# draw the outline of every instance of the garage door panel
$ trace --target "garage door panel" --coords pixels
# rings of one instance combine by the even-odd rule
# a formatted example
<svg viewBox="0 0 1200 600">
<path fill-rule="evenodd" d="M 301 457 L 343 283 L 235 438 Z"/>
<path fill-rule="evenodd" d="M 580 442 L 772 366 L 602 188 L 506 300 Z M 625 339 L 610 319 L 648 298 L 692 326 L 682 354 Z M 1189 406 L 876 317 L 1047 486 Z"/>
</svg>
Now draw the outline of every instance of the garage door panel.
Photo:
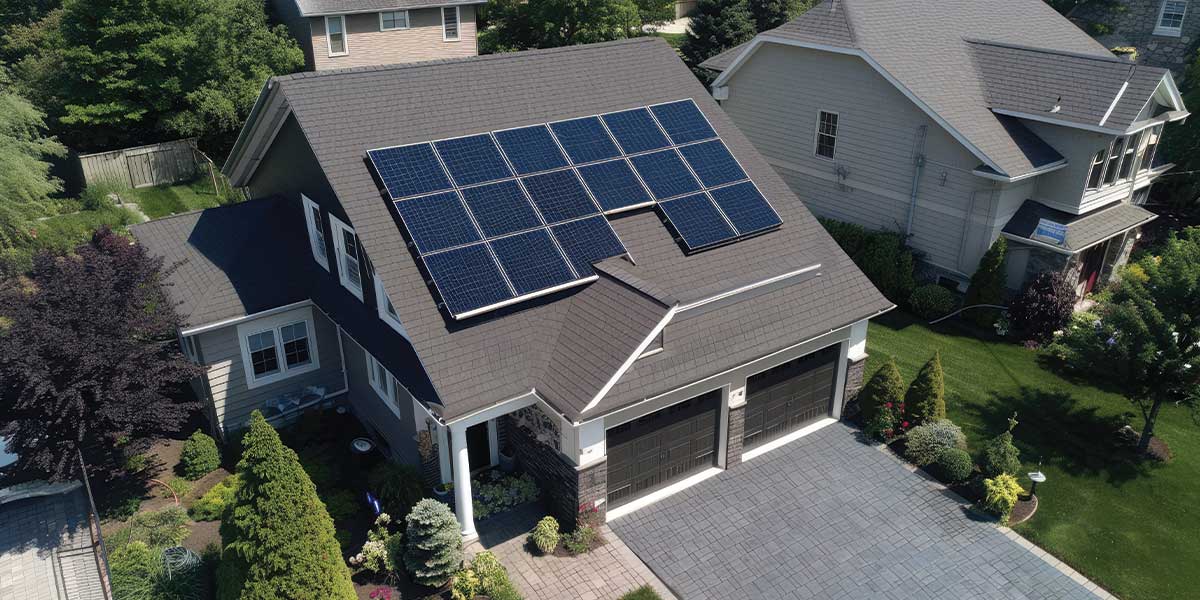
<svg viewBox="0 0 1200 600">
<path fill-rule="evenodd" d="M 783 436 L 815 420 L 831 414 L 839 346 L 831 347 L 788 362 L 749 378 L 747 384 L 746 424 L 743 441 L 744 447 L 752 447 Z"/>
</svg>

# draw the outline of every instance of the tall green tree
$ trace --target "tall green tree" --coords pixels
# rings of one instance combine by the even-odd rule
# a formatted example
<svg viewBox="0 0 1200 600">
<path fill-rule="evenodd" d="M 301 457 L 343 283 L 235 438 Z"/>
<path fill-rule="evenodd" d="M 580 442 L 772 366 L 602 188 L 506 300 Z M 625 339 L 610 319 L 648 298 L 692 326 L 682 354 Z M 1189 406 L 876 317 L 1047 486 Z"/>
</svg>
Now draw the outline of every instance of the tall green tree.
<svg viewBox="0 0 1200 600">
<path fill-rule="evenodd" d="M 907 420 L 914 425 L 924 424 L 946 418 L 946 411 L 944 385 L 944 376 L 940 359 L 940 352 L 936 351 L 934 356 L 923 365 L 905 395 L 905 404 Z"/>
<path fill-rule="evenodd" d="M 61 12 L 54 11 L 21 33 L 18 41 L 8 44 L 7 55 L 21 52 L 15 73 L 25 87 L 37 90 L 29 95 L 49 112 L 62 138 L 72 147 L 90 150 L 124 146 L 184 136 L 199 136 L 208 148 L 215 151 L 228 147 L 268 76 L 295 71 L 303 67 L 303 54 L 283 26 L 269 27 L 263 2 L 255 0 L 64 0 Z"/>
<path fill-rule="evenodd" d="M 62 190 L 62 182 L 50 175 L 51 164 L 46 159 L 65 156 L 66 149 L 54 138 L 47 135 L 43 113 L 12 89 L 6 68 L 0 65 L 0 253 L 26 243 L 33 232 L 33 219 L 45 213 L 44 203 L 54 194 Z"/>
<path fill-rule="evenodd" d="M 1114 289 L 1110 300 L 1104 301 L 1094 310 L 1099 318 L 1090 323 L 1077 320 L 1050 350 L 1076 370 L 1117 387 L 1140 411 L 1144 422 L 1138 446 L 1141 451 L 1148 448 L 1163 405 L 1174 404 L 1189 408 L 1195 416 L 1200 396 L 1200 245 L 1200 228 L 1192 227 L 1170 235 L 1159 257 L 1147 257 L 1138 263 L 1146 272 L 1147 278 L 1124 277 Z"/>
<path fill-rule="evenodd" d="M 680 50 L 686 63 L 694 69 L 705 60 L 723 51 L 750 40 L 756 33 L 754 22 L 750 14 L 746 0 L 700 0 L 693 14 L 683 43 Z"/>
<path fill-rule="evenodd" d="M 998 237 L 981 259 L 977 269 L 970 279 L 964 306 L 968 307 L 978 305 L 998 305 L 1003 301 L 1007 284 L 1006 258 L 1007 252 L 1007 243 L 1005 237 Z M 998 314 L 997 309 L 983 308 L 975 308 L 966 315 L 982 327 L 990 327 L 995 321 Z"/>
<path fill-rule="evenodd" d="M 255 410 L 242 443 L 244 450 L 236 471 L 244 483 L 235 494 L 234 503 L 220 527 L 224 546 L 218 570 L 218 599 L 223 600 L 274 600 L 281 598 L 296 600 L 352 600 L 356 598 L 348 568 L 342 558 L 333 523 L 312 482 L 302 467 L 295 452 L 283 444 L 275 429 Z"/>
<path fill-rule="evenodd" d="M 1188 119 L 1182 122 L 1169 123 L 1163 129 L 1162 140 L 1157 152 L 1169 162 L 1175 163 L 1176 167 L 1155 185 L 1152 192 L 1156 200 L 1173 206 L 1191 207 L 1200 196 L 1200 120 Z M 1200 52 L 1194 54 L 1180 85 L 1185 105 L 1191 107 L 1200 106 Z"/>
<path fill-rule="evenodd" d="M 486 27 L 481 27 L 479 43 L 482 53 L 504 52 L 540 48 L 550 48 L 623 39 L 642 35 L 643 18 L 658 19 L 664 3 L 659 0 L 492 0 L 486 7 Z"/>
<path fill-rule="evenodd" d="M 796 18 L 818 3 L 819 0 L 748 0 L 748 9 L 754 22 L 757 31 L 761 32 L 778 27 Z"/>
</svg>

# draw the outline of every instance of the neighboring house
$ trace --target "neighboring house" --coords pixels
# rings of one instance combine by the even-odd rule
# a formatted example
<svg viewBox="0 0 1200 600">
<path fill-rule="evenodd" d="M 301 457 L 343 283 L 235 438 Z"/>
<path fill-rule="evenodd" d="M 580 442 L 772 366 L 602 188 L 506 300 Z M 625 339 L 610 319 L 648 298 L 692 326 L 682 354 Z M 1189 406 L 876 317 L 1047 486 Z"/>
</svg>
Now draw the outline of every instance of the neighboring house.
<svg viewBox="0 0 1200 600">
<path fill-rule="evenodd" d="M 199 386 L 223 432 L 244 426 L 249 411 L 265 408 L 277 423 L 309 405 L 335 403 L 350 407 L 397 460 L 420 462 L 436 481 L 453 482 L 464 535 L 475 535 L 469 473 L 498 463 L 502 450 L 537 477 L 557 515 L 572 523 L 579 506 L 594 502 L 611 517 L 784 443 L 839 417 L 844 403 L 862 384 L 867 320 L 892 308 L 831 239 L 662 39 L 650 37 L 602 44 L 274 78 L 264 89 L 226 164 L 226 174 L 255 200 L 132 226 L 136 239 L 169 263 L 186 260 L 170 277 L 171 293 L 190 317 L 180 333 L 187 353 L 211 368 Z M 428 434 L 434 451 L 420 457 L 417 441 Z"/>
<path fill-rule="evenodd" d="M 286 26 L 305 52 L 307 69 L 312 70 L 391 64 L 477 55 L 476 12 L 483 0 L 271 0 L 276 18 Z"/>
<path fill-rule="evenodd" d="M 1137 63 L 1170 69 L 1176 77 L 1182 77 L 1193 58 L 1200 31 L 1200 20 L 1194 12 L 1200 5 L 1196 0 L 1093 0 L 1081 4 L 1071 11 L 1069 17 L 1094 36 L 1098 42 L 1117 53 L 1133 58 Z"/>
<path fill-rule="evenodd" d="M 1012 0 L 988 3 L 971 0 L 840 0 L 817 5 L 799 18 L 703 63 L 721 73 L 711 88 L 722 107 L 816 215 L 907 234 L 911 246 L 920 253 L 924 277 L 962 287 L 986 250 L 1001 234 L 1009 239 L 1008 285 L 1015 290 L 1037 272 L 1060 269 L 1076 279 L 1080 295 L 1106 280 L 1127 258 L 1140 227 L 1155 216 L 1141 207 L 1153 182 L 1170 168 L 1155 154 L 1165 125 L 1188 116 L 1171 72 L 1118 59 L 1040 0 Z"/>
</svg>

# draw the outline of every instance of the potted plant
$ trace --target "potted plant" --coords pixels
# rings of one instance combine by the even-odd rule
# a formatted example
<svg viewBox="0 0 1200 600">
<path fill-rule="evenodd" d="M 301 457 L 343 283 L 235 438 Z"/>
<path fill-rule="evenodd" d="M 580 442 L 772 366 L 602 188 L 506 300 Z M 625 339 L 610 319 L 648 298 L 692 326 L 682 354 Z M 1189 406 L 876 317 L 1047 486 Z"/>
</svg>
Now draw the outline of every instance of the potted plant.
<svg viewBox="0 0 1200 600">
<path fill-rule="evenodd" d="M 435 495 L 439 501 L 445 502 L 447 498 L 453 491 L 453 482 L 438 483 L 433 489 Z"/>
<path fill-rule="evenodd" d="M 507 443 L 499 450 L 499 466 L 502 471 L 506 473 L 510 473 L 514 471 L 516 456 L 511 444 Z"/>
</svg>

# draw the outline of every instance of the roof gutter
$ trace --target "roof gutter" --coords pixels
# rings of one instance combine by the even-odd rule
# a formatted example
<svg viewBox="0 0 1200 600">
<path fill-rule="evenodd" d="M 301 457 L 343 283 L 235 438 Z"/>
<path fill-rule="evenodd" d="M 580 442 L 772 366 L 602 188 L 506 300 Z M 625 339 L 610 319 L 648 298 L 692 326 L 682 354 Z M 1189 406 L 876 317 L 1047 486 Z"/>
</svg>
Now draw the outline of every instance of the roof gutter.
<svg viewBox="0 0 1200 600">
<path fill-rule="evenodd" d="M 995 173 L 990 173 L 976 169 L 972 171 L 972 175 L 1003 182 L 1010 183 L 1019 181 L 1061 169 L 1069 165 L 1069 161 L 1065 158 L 1061 159 L 1017 176 L 1007 176 Z"/>
</svg>

